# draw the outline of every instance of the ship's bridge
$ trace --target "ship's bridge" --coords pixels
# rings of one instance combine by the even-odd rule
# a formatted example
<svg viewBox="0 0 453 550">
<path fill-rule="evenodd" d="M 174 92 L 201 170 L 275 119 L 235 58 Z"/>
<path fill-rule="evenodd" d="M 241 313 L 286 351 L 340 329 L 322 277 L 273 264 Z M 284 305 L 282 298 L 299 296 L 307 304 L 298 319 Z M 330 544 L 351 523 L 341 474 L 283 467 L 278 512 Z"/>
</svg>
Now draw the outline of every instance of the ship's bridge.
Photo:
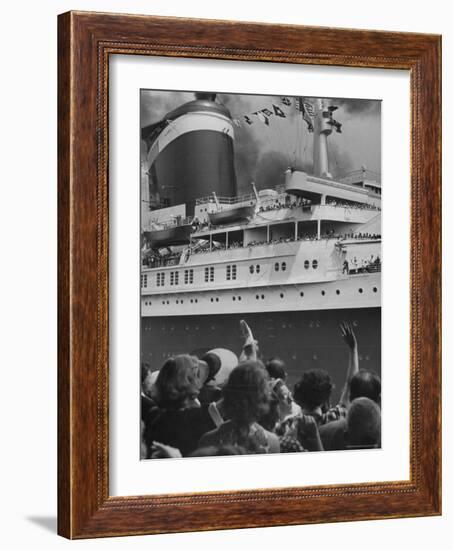
<svg viewBox="0 0 453 550">
<path fill-rule="evenodd" d="M 300 171 L 288 170 L 285 174 L 285 191 L 290 194 L 310 200 L 314 203 L 325 204 L 331 199 L 360 204 L 365 204 L 380 208 L 381 203 L 380 186 L 376 181 L 373 186 L 371 181 L 362 182 L 362 186 L 347 180 L 342 181 L 312 176 Z"/>
</svg>

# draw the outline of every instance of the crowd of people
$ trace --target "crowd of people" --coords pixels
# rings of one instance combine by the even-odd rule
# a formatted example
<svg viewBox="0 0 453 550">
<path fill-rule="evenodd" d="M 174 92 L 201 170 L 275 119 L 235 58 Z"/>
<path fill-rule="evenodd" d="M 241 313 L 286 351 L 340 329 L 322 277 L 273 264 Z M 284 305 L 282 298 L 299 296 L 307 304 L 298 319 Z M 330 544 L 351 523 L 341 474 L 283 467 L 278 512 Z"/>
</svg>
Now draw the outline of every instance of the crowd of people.
<svg viewBox="0 0 453 550">
<path fill-rule="evenodd" d="M 331 206 L 351 209 L 368 210 L 372 210 L 381 211 L 380 207 L 372 204 L 364 203 L 360 203 L 327 198 L 326 203 L 327 205 Z"/>
<path fill-rule="evenodd" d="M 330 402 L 333 386 L 330 376 L 324 369 L 302 370 L 292 392 L 288 388 L 286 366 L 278 357 L 263 363 L 257 343 L 247 323 L 240 321 L 244 340 L 241 354 L 239 358 L 231 350 L 216 348 L 201 357 L 186 354 L 169 357 L 158 371 L 152 372 L 148 365 L 142 364 L 141 413 L 141 458 L 172 458 L 194 456 L 217 456 L 246 454 L 302 452 L 364 448 L 379 448 L 381 443 L 381 379 L 372 371 L 359 368 L 358 344 L 350 323 L 341 323 L 340 331 L 349 353 L 344 386 L 337 404 L 332 407 Z"/>
<path fill-rule="evenodd" d="M 345 260 L 343 266 L 343 274 L 354 274 L 365 273 L 380 272 L 382 267 L 381 260 L 379 255 L 375 256 L 372 253 L 368 258 L 364 257 L 359 259 L 355 256 L 349 260 Z"/>
</svg>

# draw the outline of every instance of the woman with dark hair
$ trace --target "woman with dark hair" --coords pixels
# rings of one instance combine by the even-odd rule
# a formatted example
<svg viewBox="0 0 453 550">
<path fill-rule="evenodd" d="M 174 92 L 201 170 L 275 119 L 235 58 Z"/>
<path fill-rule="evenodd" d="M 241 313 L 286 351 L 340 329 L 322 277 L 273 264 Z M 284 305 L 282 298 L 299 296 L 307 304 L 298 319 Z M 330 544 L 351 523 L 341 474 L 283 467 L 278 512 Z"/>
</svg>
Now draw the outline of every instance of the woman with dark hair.
<svg viewBox="0 0 453 550">
<path fill-rule="evenodd" d="M 254 360 L 250 360 L 241 364 L 232 371 L 226 384 L 223 389 L 223 409 L 228 420 L 216 429 L 207 433 L 201 438 L 198 447 L 208 447 L 241 446 L 247 454 L 261 453 L 278 453 L 280 448 L 278 437 L 258 424 L 258 420 L 268 411 L 270 399 L 270 392 L 268 375 L 261 362 Z"/>
<path fill-rule="evenodd" d="M 213 429 L 215 425 L 207 407 L 200 407 L 197 397 L 202 386 L 208 374 L 208 367 L 205 363 L 190 355 L 178 355 L 168 359 L 160 370 L 152 390 L 152 395 L 157 405 L 148 414 L 145 420 L 145 427 L 144 438 L 147 446 L 149 458 L 157 458 L 155 442 L 178 449 L 183 456 L 187 456 L 196 449 L 198 440 L 206 432 Z"/>
<path fill-rule="evenodd" d="M 152 389 L 152 396 L 159 407 L 171 410 L 176 410 L 198 405 L 197 398 L 208 372 L 207 365 L 197 359 L 196 357 L 188 355 L 177 355 L 168 359 L 161 368 Z"/>
</svg>

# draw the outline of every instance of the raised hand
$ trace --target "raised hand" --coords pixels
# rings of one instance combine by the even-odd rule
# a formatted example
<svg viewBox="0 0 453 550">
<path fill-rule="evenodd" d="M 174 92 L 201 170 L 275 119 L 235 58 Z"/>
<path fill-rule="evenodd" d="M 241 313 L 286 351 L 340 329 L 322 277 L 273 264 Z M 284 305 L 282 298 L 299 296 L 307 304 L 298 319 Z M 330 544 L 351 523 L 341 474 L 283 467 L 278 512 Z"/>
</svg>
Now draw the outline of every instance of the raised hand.
<svg viewBox="0 0 453 550">
<path fill-rule="evenodd" d="M 249 326 L 244 320 L 240 320 L 240 327 L 242 335 L 244 339 L 243 350 L 241 354 L 240 361 L 249 360 L 256 360 L 258 355 L 258 342 L 254 339 L 253 334 Z"/>
<path fill-rule="evenodd" d="M 357 341 L 352 326 L 349 322 L 344 322 L 340 324 L 340 330 L 343 338 L 348 347 L 352 350 L 357 348 Z"/>
</svg>

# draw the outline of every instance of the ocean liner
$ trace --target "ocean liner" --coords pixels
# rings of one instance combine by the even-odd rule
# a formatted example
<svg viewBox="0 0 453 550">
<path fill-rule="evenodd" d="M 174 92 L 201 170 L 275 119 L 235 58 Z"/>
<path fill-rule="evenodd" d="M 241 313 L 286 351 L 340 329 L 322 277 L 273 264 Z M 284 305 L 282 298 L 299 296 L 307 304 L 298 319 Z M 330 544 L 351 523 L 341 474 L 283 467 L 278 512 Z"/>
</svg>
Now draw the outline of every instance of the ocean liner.
<svg viewBox="0 0 453 550">
<path fill-rule="evenodd" d="M 158 123 L 142 128 L 142 140 L 146 144 L 149 185 L 147 200 L 149 207 L 142 221 L 141 296 L 141 358 L 157 370 L 167 355 L 184 352 L 201 353 L 209 348 L 224 347 L 237 351 L 240 347 L 239 319 L 246 319 L 259 342 L 264 357 L 278 356 L 286 360 L 291 382 L 303 368 L 325 367 L 339 386 L 343 379 L 347 360 L 338 329 L 341 320 L 353 322 L 359 341 L 361 365 L 380 372 L 381 348 L 381 188 L 379 175 L 362 168 L 335 180 L 329 172 L 327 137 L 336 129 L 341 132 L 341 125 L 332 117 L 336 107 L 321 99 L 312 101 L 313 171 L 312 175 L 288 165 L 283 180 L 272 188 L 258 189 L 251 181 L 249 194 L 238 195 L 234 159 L 234 124 L 229 110 L 216 99 L 216 94 L 199 94 L 191 101 L 170 112 Z"/>
</svg>

